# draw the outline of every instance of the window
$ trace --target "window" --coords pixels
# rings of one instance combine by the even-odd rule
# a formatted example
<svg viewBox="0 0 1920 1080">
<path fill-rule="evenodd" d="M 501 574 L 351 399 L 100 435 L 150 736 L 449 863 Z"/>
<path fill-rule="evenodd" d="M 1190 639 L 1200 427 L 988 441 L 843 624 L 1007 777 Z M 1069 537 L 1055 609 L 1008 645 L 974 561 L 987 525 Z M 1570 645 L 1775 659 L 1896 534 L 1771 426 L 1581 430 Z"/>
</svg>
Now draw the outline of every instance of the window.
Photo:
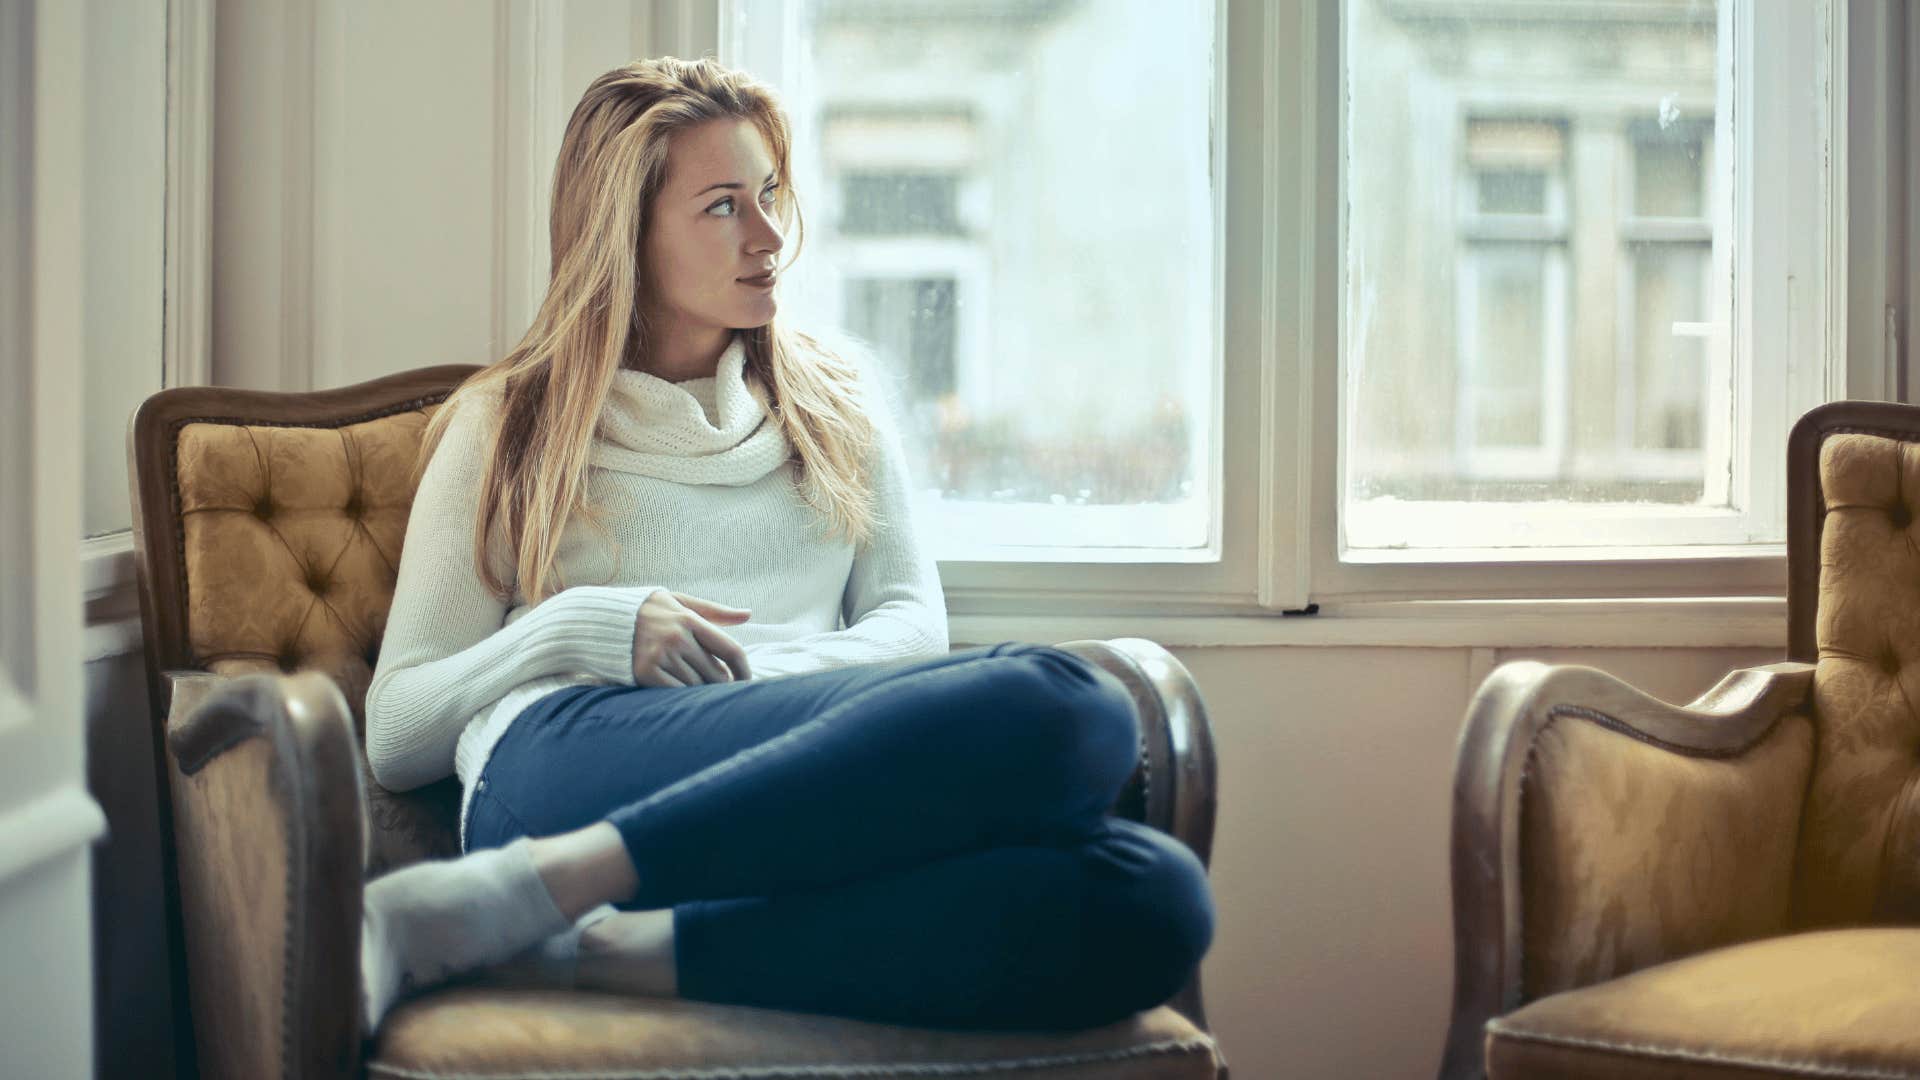
<svg viewBox="0 0 1920 1080">
<path fill-rule="evenodd" d="M 957 208 L 958 176 L 908 172 L 904 173 L 847 173 L 842 179 L 840 232 L 849 235 L 876 235 L 957 234 L 961 232 Z"/>
<path fill-rule="evenodd" d="M 1306 4 L 1102 5 L 1102 26 L 1083 26 L 1090 5 L 1040 1 L 720 0 L 719 53 L 778 84 L 793 114 L 811 239 L 782 301 L 805 326 L 847 328 L 871 343 L 910 431 L 924 511 L 956 614 L 1250 612 L 1305 607 L 1401 612 L 1401 601 L 1761 593 L 1778 589 L 1785 433 L 1799 412 L 1841 391 L 1843 312 L 1830 297 L 1841 242 L 1827 91 L 1841 58 L 1832 1 L 1656 0 L 1597 6 L 1515 0 L 1317 0 Z M 1112 285 L 1113 265 L 1146 266 L 1145 252 L 1163 253 L 1142 291 Z M 1180 124 L 1155 119 L 1168 100 L 1179 102 Z M 1048 409 L 1039 431 L 1018 419 Z"/>
<path fill-rule="evenodd" d="M 902 423 L 924 530 L 944 561 L 1219 560 L 1217 253 L 1214 152 L 1216 10 L 1210 5 L 992 0 L 986 3 L 736 0 L 728 11 L 736 42 L 729 59 L 779 85 L 795 126 L 796 184 L 811 235 L 782 292 L 783 318 L 811 332 L 847 331 L 870 349 Z"/>
<path fill-rule="evenodd" d="M 1778 544 L 1784 537 L 1782 460 L 1788 421 L 1824 398 L 1827 381 L 1793 373 L 1829 363 L 1824 306 L 1826 205 L 1818 154 L 1788 150 L 1787 113 L 1757 87 L 1759 71 L 1805 100 L 1817 51 L 1787 46 L 1790 35 L 1821 36 L 1825 6 L 1706 0 L 1602 7 L 1472 0 L 1342 0 L 1347 86 L 1342 381 L 1345 396 L 1340 556 L 1347 561 L 1410 561 L 1454 550 L 1497 561 L 1499 549 L 1567 549 L 1570 557 Z M 1807 236 L 1760 255 L 1754 223 Z M 1755 210 L 1778 199 L 1798 204 L 1791 225 Z M 1802 149 L 1825 136 L 1799 131 Z"/>
</svg>

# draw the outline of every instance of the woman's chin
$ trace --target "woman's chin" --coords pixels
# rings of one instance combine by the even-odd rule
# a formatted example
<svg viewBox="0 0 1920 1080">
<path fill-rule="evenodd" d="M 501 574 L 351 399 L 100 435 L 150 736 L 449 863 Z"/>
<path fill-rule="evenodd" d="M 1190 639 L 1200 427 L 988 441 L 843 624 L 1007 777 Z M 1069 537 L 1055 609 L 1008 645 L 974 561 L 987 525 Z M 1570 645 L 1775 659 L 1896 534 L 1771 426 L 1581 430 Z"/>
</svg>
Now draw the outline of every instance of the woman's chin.
<svg viewBox="0 0 1920 1080">
<path fill-rule="evenodd" d="M 732 324 L 736 330 L 754 330 L 763 328 L 772 322 L 777 312 L 777 304 L 770 300 L 766 303 L 759 305 L 740 313 L 740 317 Z"/>
</svg>

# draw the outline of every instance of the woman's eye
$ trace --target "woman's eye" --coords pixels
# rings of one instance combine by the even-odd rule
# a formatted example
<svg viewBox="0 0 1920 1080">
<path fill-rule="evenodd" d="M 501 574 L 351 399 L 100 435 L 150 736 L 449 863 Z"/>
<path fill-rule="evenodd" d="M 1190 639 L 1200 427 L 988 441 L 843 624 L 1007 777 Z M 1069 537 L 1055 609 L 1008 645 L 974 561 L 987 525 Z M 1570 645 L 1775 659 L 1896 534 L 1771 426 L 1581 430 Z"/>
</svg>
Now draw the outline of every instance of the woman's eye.
<svg viewBox="0 0 1920 1080">
<path fill-rule="evenodd" d="M 716 216 L 730 216 L 734 209 L 733 197 L 729 196 L 721 199 L 709 207 L 707 212 Z"/>
<path fill-rule="evenodd" d="M 776 201 L 776 195 L 778 190 L 777 186 L 766 188 L 761 194 L 761 202 L 765 205 L 770 205 Z"/>
</svg>

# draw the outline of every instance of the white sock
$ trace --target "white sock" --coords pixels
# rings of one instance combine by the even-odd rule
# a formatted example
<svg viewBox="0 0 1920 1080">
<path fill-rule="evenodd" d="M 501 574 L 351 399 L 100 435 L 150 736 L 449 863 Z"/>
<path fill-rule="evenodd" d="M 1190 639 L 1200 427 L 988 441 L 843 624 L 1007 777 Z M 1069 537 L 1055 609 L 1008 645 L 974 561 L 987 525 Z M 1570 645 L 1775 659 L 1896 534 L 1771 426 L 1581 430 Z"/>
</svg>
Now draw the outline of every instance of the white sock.
<svg viewBox="0 0 1920 1080">
<path fill-rule="evenodd" d="M 577 962 L 583 931 L 604 919 L 619 913 L 611 904 L 604 904 L 589 911 L 571 926 L 503 962 L 476 973 L 476 981 L 486 985 L 521 988 L 572 989 L 576 987 Z"/>
<path fill-rule="evenodd" d="M 374 1032 L 389 1008 L 406 992 L 430 986 L 476 967 L 499 962 L 569 928 L 570 923 L 558 909 L 533 865 L 529 841 L 523 837 L 504 847 L 477 852 L 455 859 L 416 864 L 370 882 L 365 889 L 361 964 L 365 1031 Z"/>
</svg>

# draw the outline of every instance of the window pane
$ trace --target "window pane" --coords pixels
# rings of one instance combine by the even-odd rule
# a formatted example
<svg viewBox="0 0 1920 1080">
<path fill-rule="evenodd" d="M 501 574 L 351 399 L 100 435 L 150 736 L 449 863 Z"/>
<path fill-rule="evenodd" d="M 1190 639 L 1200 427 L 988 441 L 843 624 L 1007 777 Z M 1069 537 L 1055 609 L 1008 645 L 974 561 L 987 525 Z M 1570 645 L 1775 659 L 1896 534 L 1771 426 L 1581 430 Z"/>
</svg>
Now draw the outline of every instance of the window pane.
<svg viewBox="0 0 1920 1080">
<path fill-rule="evenodd" d="M 1470 436 L 1476 447 L 1538 447 L 1542 443 L 1544 404 L 1542 399 L 1543 373 L 1547 365 L 1545 251 L 1535 247 L 1485 248 L 1473 255 L 1474 288 L 1470 315 L 1475 333 L 1463 354 Z"/>
<path fill-rule="evenodd" d="M 1671 124 L 1663 130 L 1656 124 L 1641 123 L 1634 126 L 1634 213 L 1644 216 L 1703 218 L 1707 215 L 1704 154 L 1711 131 L 1700 123 Z"/>
<path fill-rule="evenodd" d="M 1491 170 L 1480 173 L 1479 181 L 1479 210 L 1484 213 L 1497 213 L 1543 215 L 1546 211 L 1546 174 L 1538 171 L 1508 170 Z"/>
<path fill-rule="evenodd" d="M 1645 245 L 1633 254 L 1634 302 L 1635 445 L 1642 448 L 1698 451 L 1702 445 L 1702 417 L 1706 395 L 1705 338 L 1690 328 L 1702 321 L 1709 251 L 1701 246 Z M 1693 498 L 1700 493 L 1695 482 Z"/>
<path fill-rule="evenodd" d="M 957 176 L 902 174 L 851 174 L 843 178 L 841 231 L 849 233 L 878 235 L 928 233 L 959 233 L 960 227 L 957 212 Z"/>
<path fill-rule="evenodd" d="M 1350 547 L 1414 547 L 1443 543 L 1420 533 L 1421 511 L 1396 526 L 1393 507 L 1425 501 L 1457 508 L 1462 522 L 1483 522 L 1485 547 L 1520 543 L 1504 512 L 1471 514 L 1474 502 L 1588 509 L 1635 504 L 1707 506 L 1704 476 L 1730 467 L 1725 442 L 1708 436 L 1732 409 L 1731 380 L 1712 386 L 1710 348 L 1725 348 L 1728 313 L 1712 306 L 1732 290 L 1714 288 L 1713 135 L 1719 99 L 1719 13 L 1713 0 L 1655 0 L 1627 6 L 1516 0 L 1493 6 L 1456 0 L 1345 0 L 1347 93 L 1344 383 L 1346 390 L 1344 532 Z"/>
<path fill-rule="evenodd" d="M 782 319 L 830 338 L 837 328 L 869 345 L 896 401 L 927 532 L 941 558 L 1015 558 L 1008 546 L 1171 549 L 1168 558 L 1211 557 L 1214 383 L 1213 6 L 1118 0 L 1096 4 L 1035 0 L 916 0 L 908 5 L 854 0 L 734 0 L 734 61 L 778 85 L 794 121 L 795 184 L 809 227 L 804 255 L 782 281 Z"/>
</svg>

